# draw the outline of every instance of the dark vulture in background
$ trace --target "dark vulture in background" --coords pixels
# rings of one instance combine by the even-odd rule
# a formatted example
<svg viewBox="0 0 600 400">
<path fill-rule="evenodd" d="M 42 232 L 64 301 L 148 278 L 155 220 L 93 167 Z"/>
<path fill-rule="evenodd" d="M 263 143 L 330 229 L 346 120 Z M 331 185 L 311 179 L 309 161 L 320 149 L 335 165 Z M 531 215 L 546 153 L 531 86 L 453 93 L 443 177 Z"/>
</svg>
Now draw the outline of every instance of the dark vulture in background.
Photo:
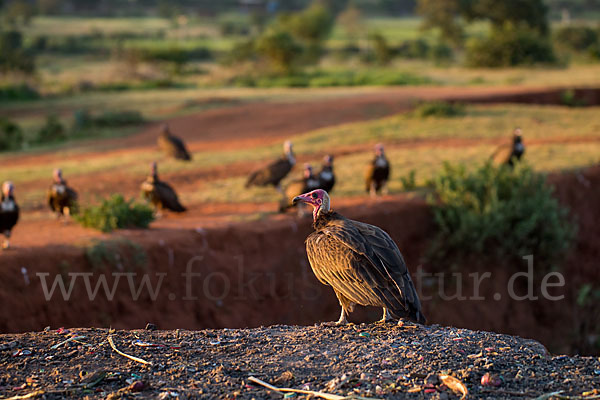
<svg viewBox="0 0 600 400">
<path fill-rule="evenodd" d="M 333 163 L 334 159 L 333 155 L 326 155 L 323 162 L 322 168 L 318 175 L 319 181 L 319 188 L 324 190 L 329 193 L 333 188 L 335 184 L 335 177 L 333 169 Z M 308 190 L 302 193 L 310 191 Z"/>
<path fill-rule="evenodd" d="M 309 164 L 305 164 L 302 178 L 293 181 L 288 184 L 285 189 L 285 192 L 280 205 L 280 212 L 285 212 L 288 208 L 293 207 L 293 199 L 299 195 L 319 188 L 319 178 L 314 174 L 312 166 Z M 298 207 L 299 215 L 304 216 L 305 212 L 305 208 L 303 204 L 299 204 Z"/>
<path fill-rule="evenodd" d="M 190 161 L 191 157 L 183 141 L 179 138 L 173 135 L 170 131 L 168 124 L 164 124 L 161 129 L 161 132 L 158 139 L 158 145 L 161 150 L 168 156 L 177 159 L 181 160 Z"/>
<path fill-rule="evenodd" d="M 59 218 L 65 215 L 70 216 L 75 210 L 78 196 L 75 190 L 69 187 L 63 178 L 61 169 L 55 169 L 53 173 L 53 182 L 47 193 L 47 202 L 50 208 L 57 216 Z"/>
<path fill-rule="evenodd" d="M 292 169 L 296 162 L 293 151 L 293 144 L 289 141 L 284 142 L 284 152 L 283 156 L 265 167 L 254 171 L 249 177 L 246 183 L 246 188 L 253 186 L 266 186 L 271 185 L 275 187 L 279 192 L 283 193 L 280 183 Z"/>
<path fill-rule="evenodd" d="M 302 202 L 313 206 L 314 231 L 306 240 L 307 253 L 313 272 L 321 283 L 332 286 L 342 308 L 338 325 L 348 323 L 346 318 L 356 304 L 367 306 L 378 306 L 383 308 L 383 321 L 394 319 L 408 318 L 419 323 L 425 323 L 425 318 L 421 311 L 420 301 L 401 253 L 394 242 L 387 233 L 375 226 L 348 219 L 330 209 L 330 199 L 325 191 L 320 189 L 295 197 L 294 202 Z"/>
<path fill-rule="evenodd" d="M 157 165 L 154 161 L 151 166 L 151 173 L 142 184 L 141 187 L 145 198 L 153 204 L 157 210 L 161 210 L 166 209 L 175 212 L 183 212 L 187 209 L 181 205 L 176 193 L 172 187 L 158 178 L 157 171 Z"/>
<path fill-rule="evenodd" d="M 390 164 L 384 153 L 384 148 L 382 144 L 377 144 L 375 147 L 375 156 L 373 160 L 368 166 L 365 177 L 366 185 L 366 191 L 374 197 L 382 191 L 386 191 L 386 186 L 390 173 Z"/>
<path fill-rule="evenodd" d="M 516 162 L 520 161 L 525 151 L 525 147 L 522 140 L 522 132 L 520 128 L 514 129 L 513 138 L 513 143 L 510 145 L 506 144 L 501 146 L 492 154 L 491 158 L 493 165 L 507 165 L 513 167 Z"/>
<path fill-rule="evenodd" d="M 19 217 L 19 208 L 14 197 L 14 185 L 10 182 L 5 182 L 2 187 L 2 193 L 0 207 L 0 231 L 6 238 L 2 246 L 3 249 L 8 249 L 10 246 L 9 239 L 10 239 L 12 230 L 18 221 Z"/>
</svg>

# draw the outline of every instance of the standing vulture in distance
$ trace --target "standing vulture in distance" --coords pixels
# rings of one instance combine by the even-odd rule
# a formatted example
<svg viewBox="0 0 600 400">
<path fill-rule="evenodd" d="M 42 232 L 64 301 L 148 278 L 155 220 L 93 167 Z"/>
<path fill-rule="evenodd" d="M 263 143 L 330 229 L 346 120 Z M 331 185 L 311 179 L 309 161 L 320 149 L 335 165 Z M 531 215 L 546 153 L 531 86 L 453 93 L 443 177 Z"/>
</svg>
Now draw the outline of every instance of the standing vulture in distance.
<svg viewBox="0 0 600 400">
<path fill-rule="evenodd" d="M 285 212 L 288 208 L 293 207 L 293 199 L 299 195 L 319 188 L 319 178 L 314 174 L 312 166 L 309 164 L 304 164 L 303 177 L 300 179 L 295 180 L 289 183 L 285 189 L 285 193 L 280 204 L 280 212 Z M 298 204 L 298 213 L 301 217 L 305 215 L 304 205 Z"/>
<path fill-rule="evenodd" d="M 395 319 L 407 318 L 423 324 L 426 320 L 421 311 L 421 304 L 402 255 L 394 242 L 386 232 L 375 226 L 348 219 L 334 211 L 330 210 L 330 199 L 325 191 L 319 189 L 296 197 L 294 201 L 308 204 L 313 207 L 314 231 L 306 240 L 307 253 L 313 272 L 321 283 L 332 286 L 342 308 L 340 317 L 336 325 L 347 324 L 347 316 L 357 304 L 365 306 L 378 306 L 383 308 L 383 322 Z"/>
<path fill-rule="evenodd" d="M 6 238 L 2 246 L 3 249 L 8 249 L 10 245 L 9 240 L 11 236 L 11 231 L 18 221 L 19 217 L 19 208 L 14 197 L 14 185 L 10 182 L 5 182 L 2 187 L 2 193 L 0 207 L 0 231 Z"/>
<path fill-rule="evenodd" d="M 333 188 L 335 184 L 335 177 L 333 169 L 333 162 L 334 158 L 333 155 L 326 155 L 323 162 L 322 168 L 318 175 L 319 181 L 319 188 L 324 190 L 329 193 Z M 311 190 L 307 190 L 306 192 Z"/>
<path fill-rule="evenodd" d="M 57 216 L 59 218 L 65 215 L 70 216 L 75 209 L 78 196 L 75 190 L 69 187 L 63 178 L 61 169 L 55 169 L 53 172 L 53 182 L 47 193 L 47 202 L 50 208 Z"/>
<path fill-rule="evenodd" d="M 157 171 L 157 165 L 154 161 L 151 166 L 151 173 L 142 184 L 141 187 L 145 198 L 152 203 L 157 210 L 161 210 L 166 209 L 177 213 L 186 211 L 186 208 L 181 205 L 179 201 L 176 193 L 172 187 L 158 178 Z"/>
<path fill-rule="evenodd" d="M 169 156 L 179 160 L 190 161 L 191 157 L 183 141 L 179 138 L 173 135 L 170 131 L 168 124 L 162 124 L 161 132 L 158 138 L 158 145 L 161 150 Z"/>
<path fill-rule="evenodd" d="M 253 186 L 265 186 L 272 185 L 281 193 L 283 193 L 281 186 L 281 182 L 292 169 L 296 162 L 293 151 L 293 144 L 289 141 L 284 142 L 284 155 L 266 166 L 253 172 L 249 177 L 246 183 L 246 188 Z"/>
<path fill-rule="evenodd" d="M 386 186 L 390 173 L 390 164 L 384 153 L 384 148 L 382 144 L 377 144 L 375 147 L 375 157 L 368 167 L 365 175 L 366 181 L 366 191 L 374 197 L 383 190 L 384 194 L 386 191 Z"/>
<path fill-rule="evenodd" d="M 501 146 L 492 154 L 491 158 L 493 165 L 507 165 L 513 167 L 516 162 L 520 161 L 525 151 L 525 147 L 522 140 L 522 132 L 520 128 L 516 128 L 513 133 L 513 143 L 510 145 L 506 144 Z"/>
</svg>

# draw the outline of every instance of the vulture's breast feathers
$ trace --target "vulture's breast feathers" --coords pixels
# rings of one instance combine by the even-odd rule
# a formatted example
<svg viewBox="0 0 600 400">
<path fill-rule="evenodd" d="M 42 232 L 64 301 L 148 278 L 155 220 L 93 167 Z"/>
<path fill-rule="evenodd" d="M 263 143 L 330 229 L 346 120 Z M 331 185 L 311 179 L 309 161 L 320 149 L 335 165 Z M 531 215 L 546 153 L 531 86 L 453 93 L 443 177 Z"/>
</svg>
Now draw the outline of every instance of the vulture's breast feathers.
<svg viewBox="0 0 600 400">
<path fill-rule="evenodd" d="M 0 205 L 2 212 L 14 212 L 16 209 L 16 204 L 13 199 L 8 198 L 6 199 L 0 203 Z"/>
</svg>

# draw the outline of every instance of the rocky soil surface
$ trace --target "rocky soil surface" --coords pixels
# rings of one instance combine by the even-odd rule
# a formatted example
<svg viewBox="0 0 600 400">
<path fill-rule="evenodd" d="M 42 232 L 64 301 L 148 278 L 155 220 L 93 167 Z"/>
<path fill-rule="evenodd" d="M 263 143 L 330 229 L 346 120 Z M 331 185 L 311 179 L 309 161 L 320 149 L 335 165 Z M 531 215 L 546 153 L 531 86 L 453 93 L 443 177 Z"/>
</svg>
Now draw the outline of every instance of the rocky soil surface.
<svg viewBox="0 0 600 400">
<path fill-rule="evenodd" d="M 407 323 L 402 326 L 391 324 L 364 324 L 341 327 L 319 326 L 276 326 L 253 329 L 234 329 L 191 331 L 166 331 L 156 330 L 112 331 L 94 328 L 48 330 L 36 333 L 0 335 L 0 398 L 101 398 L 114 399 L 145 398 L 216 398 L 237 399 L 302 398 L 335 395 L 327 398 L 409 398 L 441 399 L 482 398 L 595 399 L 600 393 L 600 359 L 596 357 L 551 356 L 539 342 L 506 335 L 437 326 L 424 326 Z M 317 394 L 287 392 L 282 394 L 260 385 L 251 376 L 279 388 L 321 392 Z"/>
</svg>

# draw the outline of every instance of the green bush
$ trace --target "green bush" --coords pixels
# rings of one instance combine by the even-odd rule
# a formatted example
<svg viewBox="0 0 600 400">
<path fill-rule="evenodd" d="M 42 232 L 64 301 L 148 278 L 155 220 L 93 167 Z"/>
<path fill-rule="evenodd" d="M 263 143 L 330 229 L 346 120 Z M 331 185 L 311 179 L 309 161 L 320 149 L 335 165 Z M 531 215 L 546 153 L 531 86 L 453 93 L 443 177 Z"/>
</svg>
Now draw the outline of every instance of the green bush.
<svg viewBox="0 0 600 400">
<path fill-rule="evenodd" d="M 0 117 L 0 151 L 4 151 L 17 150 L 21 148 L 23 143 L 23 135 L 21 130 L 19 126 L 6 118 Z"/>
<path fill-rule="evenodd" d="M 127 200 L 120 194 L 116 194 L 102 201 L 100 205 L 84 208 L 75 218 L 81 225 L 99 230 L 103 232 L 109 232 L 116 229 L 131 228 L 147 228 L 154 219 L 154 214 L 152 209 L 147 205 L 143 203 L 137 203 L 133 199 Z"/>
<path fill-rule="evenodd" d="M 35 68 L 35 61 L 33 55 L 24 48 L 23 43 L 23 35 L 17 31 L 6 31 L 4 32 L 0 32 L 0 72 L 6 73 L 12 71 L 19 71 L 28 74 L 34 73 Z"/>
<path fill-rule="evenodd" d="M 87 110 L 76 110 L 74 113 L 74 127 L 78 129 L 83 129 L 95 127 L 118 127 L 142 124 L 145 120 L 140 112 L 128 110 L 120 111 L 106 111 L 98 115 L 94 116 Z"/>
<path fill-rule="evenodd" d="M 66 131 L 64 127 L 56 115 L 48 115 L 45 123 L 38 132 L 37 139 L 37 143 L 48 143 L 61 141 L 67 139 L 67 135 Z"/>
<path fill-rule="evenodd" d="M 392 57 L 392 52 L 384 36 L 378 33 L 375 33 L 371 35 L 370 34 L 369 38 L 372 54 L 373 52 L 373 58 L 376 63 L 380 65 L 386 65 L 391 61 Z"/>
<path fill-rule="evenodd" d="M 555 37 L 557 44 L 576 51 L 584 51 L 598 45 L 599 41 L 598 33 L 592 28 L 585 26 L 567 26 L 557 30 Z"/>
<path fill-rule="evenodd" d="M 488 38 L 475 38 L 470 41 L 467 46 L 466 57 L 466 65 L 472 67 L 507 67 L 523 65 L 548 64 L 554 63 L 557 61 L 551 44 L 549 40 L 535 31 L 528 28 L 518 27 L 508 24 L 500 29 L 494 29 Z"/>
<path fill-rule="evenodd" d="M 240 36 L 245 36 L 250 34 L 251 28 L 251 22 L 249 17 L 245 15 L 237 13 L 228 13 L 219 16 L 218 20 L 218 24 L 220 32 L 222 36 L 231 36 L 235 35 Z"/>
<path fill-rule="evenodd" d="M 416 39 L 414 40 L 407 40 L 403 42 L 397 47 L 395 51 L 398 56 L 403 58 L 414 59 L 426 59 L 430 52 L 430 47 L 428 43 L 423 39 Z"/>
<path fill-rule="evenodd" d="M 294 65 L 302 51 L 301 47 L 290 33 L 283 31 L 268 31 L 259 37 L 256 43 L 256 50 L 258 54 L 270 64 L 273 70 L 283 73 L 289 74 L 292 70 Z"/>
<path fill-rule="evenodd" d="M 438 101 L 429 102 L 423 103 L 417 106 L 413 113 L 416 116 L 422 118 L 434 117 L 441 118 L 445 118 L 456 117 L 466 115 L 466 110 L 464 104 L 452 102 Z"/>
<path fill-rule="evenodd" d="M 40 98 L 40 94 L 34 89 L 30 86 L 24 83 L 17 84 L 2 86 L 0 88 L 0 101 L 18 101 L 35 100 Z"/>
<path fill-rule="evenodd" d="M 403 190 L 406 191 L 411 191 L 415 189 L 416 189 L 417 185 L 416 184 L 416 170 L 413 169 L 409 171 L 409 173 L 405 176 L 401 176 L 400 178 L 402 185 Z"/>
<path fill-rule="evenodd" d="M 517 259 L 527 255 L 533 255 L 537 261 L 552 265 L 560 261 L 570 246 L 575 236 L 576 227 L 569 219 L 569 212 L 552 196 L 553 188 L 547 184 L 544 176 L 535 172 L 525 165 L 520 165 L 512 169 L 505 166 L 497 168 L 488 163 L 473 172 L 467 172 L 464 166 L 453 166 L 446 164 L 441 174 L 433 180 L 434 193 L 427 199 L 432 208 L 438 233 L 429 250 L 430 258 L 440 260 L 450 256 L 482 255 Z"/>
</svg>

